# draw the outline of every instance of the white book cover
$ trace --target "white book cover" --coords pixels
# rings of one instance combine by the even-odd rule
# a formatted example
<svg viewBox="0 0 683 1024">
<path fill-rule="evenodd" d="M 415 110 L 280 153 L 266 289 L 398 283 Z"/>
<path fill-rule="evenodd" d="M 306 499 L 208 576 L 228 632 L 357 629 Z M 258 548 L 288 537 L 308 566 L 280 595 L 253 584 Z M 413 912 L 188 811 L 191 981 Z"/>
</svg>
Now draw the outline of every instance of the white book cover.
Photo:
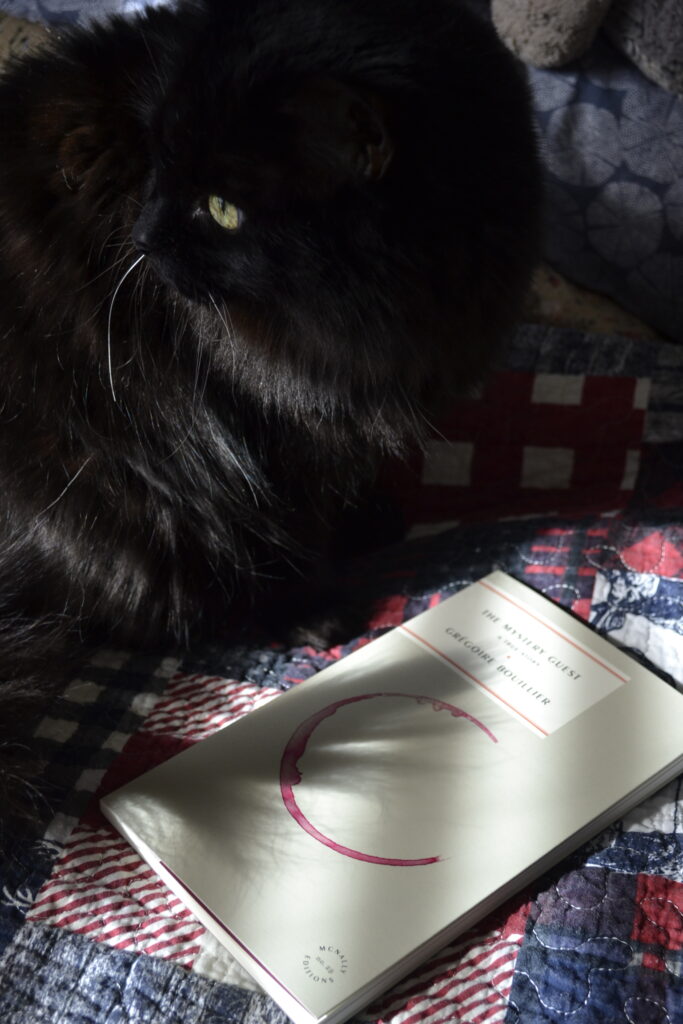
<svg viewBox="0 0 683 1024">
<path fill-rule="evenodd" d="M 504 573 L 495 572 L 378 639 L 101 800 L 104 814 L 297 1024 L 343 1021 L 533 878 L 683 770 L 683 696 L 559 607 Z"/>
</svg>

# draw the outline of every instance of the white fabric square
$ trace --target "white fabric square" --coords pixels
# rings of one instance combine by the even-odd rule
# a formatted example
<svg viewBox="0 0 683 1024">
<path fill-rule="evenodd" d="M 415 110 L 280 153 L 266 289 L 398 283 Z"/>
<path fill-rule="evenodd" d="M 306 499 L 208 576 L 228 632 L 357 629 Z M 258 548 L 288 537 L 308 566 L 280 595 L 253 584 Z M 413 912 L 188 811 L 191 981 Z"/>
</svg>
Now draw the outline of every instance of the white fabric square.
<svg viewBox="0 0 683 1024">
<path fill-rule="evenodd" d="M 627 450 L 625 460 L 624 473 L 620 487 L 621 490 L 633 490 L 635 485 L 640 465 L 640 451 L 636 450 Z"/>
<path fill-rule="evenodd" d="M 157 694 L 149 692 L 143 692 L 135 695 L 131 705 L 131 711 L 141 717 L 146 718 L 160 698 Z"/>
<path fill-rule="evenodd" d="M 180 658 L 170 657 L 165 657 L 153 672 L 153 676 L 156 678 L 171 678 L 178 670 L 181 663 Z"/>
<path fill-rule="evenodd" d="M 650 391 L 652 387 L 652 382 L 649 377 L 639 377 L 633 390 L 633 409 L 647 409 L 647 404 L 650 399 Z"/>
<path fill-rule="evenodd" d="M 78 728 L 78 723 L 73 721 L 46 717 L 39 723 L 34 732 L 34 736 L 52 740 L 57 742 L 64 743 L 74 735 Z"/>
<path fill-rule="evenodd" d="M 105 769 L 87 769 L 82 772 L 75 785 L 75 790 L 80 791 L 85 791 L 93 793 L 97 790 L 105 774 Z"/>
<path fill-rule="evenodd" d="M 634 390 L 633 404 L 633 408 L 639 410 L 645 410 L 648 406 L 651 388 L 651 379 L 647 378 L 638 378 L 636 382 Z"/>
<path fill-rule="evenodd" d="M 621 820 L 625 831 L 647 833 L 652 832 L 673 833 L 677 832 L 677 819 L 680 813 L 679 792 L 680 783 L 677 779 L 642 802 Z"/>
<path fill-rule="evenodd" d="M 522 460 L 522 475 L 521 486 L 527 488 L 560 489 L 566 489 L 570 487 L 574 461 L 574 453 L 572 449 L 556 447 L 524 446 Z"/>
<path fill-rule="evenodd" d="M 459 525 L 459 520 L 442 520 L 444 521 L 419 523 L 409 529 L 407 535 L 408 539 L 412 539 L 429 536 L 433 536 Z"/>
<path fill-rule="evenodd" d="M 90 664 L 97 667 L 112 669 L 117 670 L 123 667 L 130 657 L 128 652 L 106 649 L 102 649 L 94 653 L 90 660 Z"/>
<path fill-rule="evenodd" d="M 114 731 L 106 738 L 102 745 L 103 749 L 110 749 L 119 752 L 122 750 L 129 738 L 129 734 L 117 731 Z"/>
<path fill-rule="evenodd" d="M 585 375 L 541 373 L 536 373 L 532 389 L 531 401 L 538 404 L 577 405 L 581 404 L 585 379 Z"/>
<path fill-rule="evenodd" d="M 261 991 L 260 985 L 234 959 L 229 951 L 210 932 L 206 931 L 200 940 L 201 950 L 197 958 L 192 965 L 193 971 L 206 977 L 224 984 L 236 985 L 240 988 L 256 992 Z"/>
<path fill-rule="evenodd" d="M 48 826 L 44 834 L 44 841 L 50 843 L 64 844 L 78 823 L 78 818 L 61 813 L 57 813 Z"/>
<path fill-rule="evenodd" d="M 422 478 L 424 484 L 459 486 L 468 486 L 471 481 L 471 468 L 474 451 L 474 444 L 470 442 L 451 442 L 439 440 L 432 440 L 427 443 Z"/>
<path fill-rule="evenodd" d="M 80 704 L 86 704 L 95 703 L 100 695 L 103 691 L 104 687 L 93 682 L 80 679 L 73 679 L 65 691 L 64 697 L 69 701 Z"/>
</svg>

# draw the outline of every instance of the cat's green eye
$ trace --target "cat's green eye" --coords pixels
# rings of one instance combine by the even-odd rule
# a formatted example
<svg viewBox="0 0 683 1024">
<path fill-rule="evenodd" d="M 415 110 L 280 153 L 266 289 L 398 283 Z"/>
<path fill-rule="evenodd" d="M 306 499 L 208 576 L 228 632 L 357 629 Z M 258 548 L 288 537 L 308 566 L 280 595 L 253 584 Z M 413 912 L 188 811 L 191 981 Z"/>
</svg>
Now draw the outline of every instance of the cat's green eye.
<svg viewBox="0 0 683 1024">
<path fill-rule="evenodd" d="M 223 228 L 229 231 L 236 231 L 241 227 L 243 220 L 243 215 L 241 210 L 233 204 L 218 196 L 213 195 L 209 197 L 208 206 L 209 211 L 214 220 Z"/>
</svg>

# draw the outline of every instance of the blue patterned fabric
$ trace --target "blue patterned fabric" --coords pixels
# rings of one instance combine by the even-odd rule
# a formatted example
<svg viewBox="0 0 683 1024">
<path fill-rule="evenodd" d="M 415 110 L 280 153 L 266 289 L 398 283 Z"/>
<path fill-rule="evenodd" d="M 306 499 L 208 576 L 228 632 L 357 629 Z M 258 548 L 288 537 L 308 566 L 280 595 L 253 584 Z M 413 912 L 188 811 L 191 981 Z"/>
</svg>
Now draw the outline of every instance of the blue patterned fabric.
<svg viewBox="0 0 683 1024">
<path fill-rule="evenodd" d="M 288 1018 L 265 996 L 200 978 L 161 960 L 117 951 L 64 931 L 27 925 L 17 934 L 10 959 L 6 961 L 4 979 L 0 984 L 0 1013 L 6 1024 L 128 1024 L 139 1021 L 148 1024 L 286 1024 Z"/>
<path fill-rule="evenodd" d="M 651 896 L 641 894 L 643 876 L 627 872 L 614 872 L 588 864 L 566 874 L 538 899 L 532 912 L 527 940 L 519 954 L 506 1024 L 558 1024 L 569 1020 L 574 1024 L 595 1024 L 596 1020 L 619 1024 L 663 1024 L 680 1020 L 683 1009 L 683 957 L 678 942 L 680 899 L 670 903 L 666 932 L 674 944 L 664 955 L 652 953 L 652 934 L 641 938 L 641 922 L 652 907 L 666 906 L 670 894 L 662 886 Z M 659 932 L 664 935 L 664 921 Z"/>
<path fill-rule="evenodd" d="M 606 294 L 669 337 L 683 341 L 683 99 L 653 84 L 609 44 L 600 38 L 588 54 L 577 63 L 560 70 L 529 69 L 547 176 L 548 220 L 545 247 L 547 259 L 556 269 L 581 285 Z"/>
</svg>

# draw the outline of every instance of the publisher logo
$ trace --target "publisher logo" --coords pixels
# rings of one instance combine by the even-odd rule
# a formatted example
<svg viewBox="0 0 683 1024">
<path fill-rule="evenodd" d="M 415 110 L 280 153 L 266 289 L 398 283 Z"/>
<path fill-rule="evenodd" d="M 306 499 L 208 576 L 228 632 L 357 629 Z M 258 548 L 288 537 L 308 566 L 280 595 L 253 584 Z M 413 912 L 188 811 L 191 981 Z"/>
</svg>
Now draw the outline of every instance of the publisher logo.
<svg viewBox="0 0 683 1024">
<path fill-rule="evenodd" d="M 346 974 L 348 969 L 348 961 L 339 948 L 333 945 L 319 945 L 315 950 L 305 955 L 303 961 L 303 972 L 312 981 L 317 984 L 332 985 Z"/>
</svg>

